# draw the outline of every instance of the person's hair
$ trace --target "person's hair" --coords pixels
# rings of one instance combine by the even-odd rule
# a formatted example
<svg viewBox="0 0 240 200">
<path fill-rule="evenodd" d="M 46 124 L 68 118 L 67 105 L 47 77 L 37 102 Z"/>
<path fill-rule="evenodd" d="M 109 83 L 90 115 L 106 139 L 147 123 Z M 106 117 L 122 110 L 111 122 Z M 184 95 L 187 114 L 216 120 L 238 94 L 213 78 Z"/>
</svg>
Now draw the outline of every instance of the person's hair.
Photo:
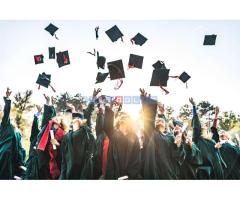
<svg viewBox="0 0 240 200">
<path fill-rule="evenodd" d="M 79 129 L 82 125 L 83 126 L 87 124 L 87 120 L 85 119 L 75 118 L 77 119 L 73 119 L 74 122 L 78 122 L 79 126 Z"/>
</svg>

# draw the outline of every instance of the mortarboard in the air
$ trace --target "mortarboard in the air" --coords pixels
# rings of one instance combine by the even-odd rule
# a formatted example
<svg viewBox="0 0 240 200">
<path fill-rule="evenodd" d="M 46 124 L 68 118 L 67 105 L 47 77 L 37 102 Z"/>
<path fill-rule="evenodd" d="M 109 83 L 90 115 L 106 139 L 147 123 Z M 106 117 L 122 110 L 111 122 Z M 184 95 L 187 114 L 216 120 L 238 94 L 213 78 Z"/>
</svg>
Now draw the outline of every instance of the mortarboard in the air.
<svg viewBox="0 0 240 200">
<path fill-rule="evenodd" d="M 142 35 L 143 34 L 137 33 L 138 34 L 131 39 L 132 45 L 134 42 L 137 46 L 138 45 L 142 46 L 147 40 L 147 38 Z"/>
<path fill-rule="evenodd" d="M 113 42 L 117 41 L 120 37 L 123 42 L 123 39 L 122 37 L 124 36 L 120 30 L 115 24 L 113 27 L 106 31 L 105 32 L 111 40 Z"/>
<path fill-rule="evenodd" d="M 35 64 L 39 64 L 44 63 L 44 57 L 41 53 L 41 55 L 36 55 L 34 56 L 34 60 Z"/>
<path fill-rule="evenodd" d="M 167 83 L 169 78 L 169 73 L 170 69 L 154 69 L 152 73 L 152 77 L 151 79 L 150 86 L 159 86 L 166 94 L 170 93 L 165 89 L 162 87 L 167 87 Z"/>
<path fill-rule="evenodd" d="M 103 56 L 99 56 L 99 52 L 97 52 L 97 66 L 99 70 L 99 68 L 104 69 L 105 68 L 106 58 Z"/>
<path fill-rule="evenodd" d="M 49 59 L 55 59 L 55 47 L 49 47 Z"/>
<path fill-rule="evenodd" d="M 99 83 L 104 82 L 107 77 L 109 73 L 104 73 L 98 72 L 96 79 L 96 83 L 95 84 Z"/>
<path fill-rule="evenodd" d="M 112 80 L 117 80 L 118 78 L 118 81 L 115 87 L 113 88 L 115 89 L 119 89 L 121 86 L 123 82 L 122 78 L 125 78 L 125 74 L 122 60 L 117 60 L 115 61 L 109 62 L 107 63 L 109 71 L 111 81 Z"/>
<path fill-rule="evenodd" d="M 142 69 L 143 61 L 144 57 L 142 56 L 131 54 L 130 55 L 128 65 L 129 68 L 137 68 Z"/>
<path fill-rule="evenodd" d="M 187 81 L 192 77 L 190 76 L 185 72 L 183 72 L 178 78 L 184 83 L 186 83 L 186 88 L 187 86 Z"/>
<path fill-rule="evenodd" d="M 51 76 L 50 74 L 46 74 L 44 71 L 42 74 L 39 74 L 36 82 L 39 86 L 39 90 L 41 85 L 42 86 L 48 88 L 50 86 L 54 92 L 56 92 L 55 90 L 51 85 Z"/>
<path fill-rule="evenodd" d="M 166 69 L 165 63 L 163 61 L 159 61 L 159 60 L 151 66 L 155 67 L 153 68 L 156 69 Z"/>
<path fill-rule="evenodd" d="M 204 45 L 215 45 L 216 41 L 216 39 L 217 35 L 211 34 L 213 35 L 205 35 L 204 40 L 203 46 Z"/>
<path fill-rule="evenodd" d="M 56 39 L 58 39 L 55 33 L 59 28 L 54 25 L 51 23 L 44 29 L 51 34 L 53 37 L 54 35 Z"/>
<path fill-rule="evenodd" d="M 68 51 L 65 51 L 57 53 L 57 61 L 59 68 L 63 66 L 71 64 L 70 63 L 70 61 Z"/>
</svg>

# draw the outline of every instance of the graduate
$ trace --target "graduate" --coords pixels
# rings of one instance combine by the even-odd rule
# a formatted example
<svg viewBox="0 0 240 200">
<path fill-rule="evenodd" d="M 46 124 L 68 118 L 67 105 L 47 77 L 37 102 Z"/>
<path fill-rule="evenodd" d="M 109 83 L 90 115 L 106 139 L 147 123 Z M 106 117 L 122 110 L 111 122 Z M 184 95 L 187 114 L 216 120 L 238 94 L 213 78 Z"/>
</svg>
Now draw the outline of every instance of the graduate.
<svg viewBox="0 0 240 200">
<path fill-rule="evenodd" d="M 0 110 L 0 122 L 1 120 L 0 129 L 0 179 L 22 179 L 23 176 L 26 169 L 24 165 L 25 165 L 25 151 L 22 146 L 21 141 L 21 133 L 15 128 L 11 122 L 10 118 L 11 104 L 10 96 L 12 92 L 9 88 L 7 88 L 6 95 L 4 98 L 5 105 L 4 107 L 4 111 Z"/>
<path fill-rule="evenodd" d="M 219 149 L 221 155 L 227 166 L 228 167 L 224 168 L 224 179 L 240 179 L 240 149 L 237 145 L 230 141 L 230 137 L 228 133 L 223 130 L 222 130 L 218 132 L 217 125 L 219 110 L 219 109 L 217 106 L 215 109 L 215 116 L 214 120 L 213 125 L 211 128 L 211 130 L 213 134 L 213 139 L 214 139 L 216 143 L 215 148 Z"/>
<path fill-rule="evenodd" d="M 30 141 L 29 157 L 26 163 L 27 168 L 26 173 L 25 179 L 37 179 L 39 178 L 38 171 L 38 157 L 36 148 L 37 136 L 41 129 L 42 110 L 42 106 L 36 105 L 37 111 L 38 112 L 34 114 L 31 130 Z"/>
<path fill-rule="evenodd" d="M 180 174 L 180 179 L 190 180 L 195 179 L 197 179 L 197 176 L 196 171 L 197 167 L 201 166 L 203 162 L 201 154 L 201 152 L 193 141 L 191 136 L 187 135 L 187 131 L 183 124 L 184 123 L 179 120 L 173 119 L 173 124 L 174 128 L 173 131 L 174 133 L 178 132 L 182 132 L 182 143 L 184 147 L 185 153 L 186 151 L 186 156 L 182 164 L 182 165 L 179 166 Z"/>
<path fill-rule="evenodd" d="M 144 179 L 179 179 L 178 173 L 178 165 L 181 165 L 184 160 L 185 156 L 185 152 L 182 143 L 182 137 L 181 133 L 177 134 L 176 137 L 166 129 L 166 122 L 164 118 L 159 118 L 155 121 L 156 114 L 157 110 L 157 102 L 149 97 L 147 97 L 147 94 L 144 89 L 140 89 L 144 115 L 145 138 L 144 145 L 145 150 L 144 157 Z"/>
<path fill-rule="evenodd" d="M 67 133 L 64 137 L 61 146 L 62 161 L 61 168 L 61 174 L 60 179 L 93 179 L 94 175 L 93 156 L 96 148 L 95 139 L 91 131 L 89 124 L 87 123 L 87 119 L 84 119 L 84 115 L 80 113 L 76 113 L 73 105 L 69 104 L 67 106 L 71 107 L 73 120 L 72 121 L 72 130 Z M 101 92 L 101 89 L 94 90 L 92 100 L 90 104 L 94 106 L 94 102 L 99 92 Z"/>
<path fill-rule="evenodd" d="M 140 173 L 141 168 L 140 155 L 140 147 L 137 136 L 133 121 L 127 113 L 123 112 L 118 113 L 116 120 L 114 117 L 113 105 L 118 103 L 114 100 L 110 104 L 105 106 L 104 123 L 104 130 L 107 136 L 108 136 L 108 140 L 104 140 L 103 149 L 103 160 L 107 162 L 101 166 L 105 168 L 105 172 L 103 168 L 103 173 L 101 179 L 123 180 L 130 179 L 137 179 L 141 178 Z"/>
<path fill-rule="evenodd" d="M 212 141 L 212 136 L 210 132 L 209 134 L 208 127 L 203 123 L 201 124 L 197 114 L 196 105 L 192 97 L 189 100 L 193 107 L 193 116 L 192 120 L 193 136 L 193 141 L 201 152 L 203 160 L 203 165 L 197 168 L 197 178 L 200 179 L 224 179 L 224 167 L 226 167 L 226 165 L 220 154 L 219 150 L 215 148 L 216 143 L 213 139 Z"/>
<path fill-rule="evenodd" d="M 46 104 L 44 106 L 43 118 L 42 123 L 42 128 L 39 133 L 37 137 L 36 147 L 38 156 L 38 171 L 39 179 L 58 179 L 60 175 L 61 167 L 61 158 L 60 145 L 65 133 L 69 130 L 69 126 L 63 116 L 59 114 L 56 116 L 54 105 L 56 101 L 52 96 L 52 105 L 50 105 L 50 98 L 44 94 L 46 100 Z"/>
</svg>

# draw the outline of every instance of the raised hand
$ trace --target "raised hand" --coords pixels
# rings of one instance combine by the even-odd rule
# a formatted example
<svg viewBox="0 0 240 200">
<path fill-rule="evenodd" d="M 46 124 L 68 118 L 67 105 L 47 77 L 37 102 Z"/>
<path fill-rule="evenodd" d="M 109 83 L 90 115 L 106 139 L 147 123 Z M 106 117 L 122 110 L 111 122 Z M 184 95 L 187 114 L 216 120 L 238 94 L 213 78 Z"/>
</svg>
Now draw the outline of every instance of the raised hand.
<svg viewBox="0 0 240 200">
<path fill-rule="evenodd" d="M 12 92 L 8 87 L 6 93 L 6 98 L 9 98 Z"/>
<path fill-rule="evenodd" d="M 223 145 L 219 142 L 215 144 L 215 148 L 220 149 L 222 146 Z"/>
<path fill-rule="evenodd" d="M 38 105 L 36 105 L 36 106 L 38 113 L 41 113 L 42 111 L 42 106 Z"/>
<path fill-rule="evenodd" d="M 45 94 L 43 94 L 45 98 L 47 106 L 48 104 L 49 106 L 50 101 L 50 97 Z"/>
<path fill-rule="evenodd" d="M 56 98 L 52 96 L 51 99 L 52 105 L 55 105 L 57 101 L 57 98 Z"/>
<path fill-rule="evenodd" d="M 164 114 L 165 110 L 165 108 L 164 104 L 159 103 L 158 106 L 159 110 L 161 114 Z"/>
<path fill-rule="evenodd" d="M 96 89 L 98 90 L 94 89 L 93 94 L 93 98 L 94 98 L 103 90 L 100 88 Z"/>
<path fill-rule="evenodd" d="M 175 142 L 174 143 L 178 146 L 176 147 L 180 147 L 182 142 L 182 133 L 180 132 L 176 135 L 175 140 Z"/>
<path fill-rule="evenodd" d="M 195 102 L 192 97 L 190 99 L 189 97 L 189 101 L 194 107 L 196 105 Z"/>
<path fill-rule="evenodd" d="M 139 90 L 141 94 L 139 95 L 146 97 L 147 95 L 147 93 L 144 88 L 140 88 Z"/>
</svg>

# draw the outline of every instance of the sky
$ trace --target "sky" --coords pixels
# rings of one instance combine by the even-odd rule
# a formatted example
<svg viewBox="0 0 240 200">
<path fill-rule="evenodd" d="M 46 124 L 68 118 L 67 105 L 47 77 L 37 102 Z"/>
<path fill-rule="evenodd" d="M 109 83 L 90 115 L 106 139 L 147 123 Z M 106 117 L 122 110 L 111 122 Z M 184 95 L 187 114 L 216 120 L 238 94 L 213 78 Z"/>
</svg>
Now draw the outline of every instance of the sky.
<svg viewBox="0 0 240 200">
<path fill-rule="evenodd" d="M 52 85 L 57 90 L 57 94 L 67 91 L 73 94 L 79 92 L 85 96 L 91 95 L 94 88 L 102 87 L 102 94 L 113 96 L 139 96 L 139 88 L 144 88 L 153 96 L 157 96 L 159 101 L 174 108 L 177 114 L 180 107 L 188 102 L 189 97 L 193 97 L 196 102 L 204 100 L 210 101 L 213 105 L 219 105 L 221 110 L 231 110 L 240 114 L 239 98 L 240 84 L 239 78 L 240 68 L 239 54 L 240 50 L 240 21 L 227 21 L 221 20 L 217 21 L 179 20 L 104 20 L 68 20 L 64 21 L 56 20 L 49 21 L 41 20 L 29 20 L 21 21 L 1 20 L 0 25 L 0 94 L 5 94 L 6 87 L 10 87 L 14 93 L 28 89 L 33 89 L 33 102 L 37 104 L 44 103 L 43 93 L 50 95 L 56 95 L 51 90 L 42 87 L 38 91 L 38 86 L 35 82 L 39 73 L 45 72 L 52 75 Z M 104 70 L 98 70 L 96 64 L 96 57 L 86 53 L 88 51 L 93 51 L 94 48 L 110 62 L 122 58 L 126 75 L 122 87 L 118 90 L 114 90 L 115 81 L 108 79 L 103 84 L 95 84 L 96 75 L 98 71 L 107 72 L 107 65 Z M 158 59 L 165 62 L 166 67 L 170 69 L 170 75 L 180 75 L 184 70 L 191 76 L 187 88 L 180 80 L 170 79 L 167 88 L 170 92 L 167 96 L 157 87 L 149 87 L 154 64 Z M 57 61 L 48 59 L 48 47 L 56 47 L 56 52 L 68 50 L 71 64 L 58 69 Z M 127 69 L 129 54 L 134 54 L 144 56 L 143 69 Z M 124 35 L 122 44 L 120 39 L 113 43 L 104 32 L 114 25 L 118 26 Z M 132 45 L 130 39 L 139 32 L 149 40 L 142 46 Z M 216 46 L 203 46 L 204 34 L 217 34 Z M 131 114 L 136 117 L 141 104 L 127 104 L 122 107 Z M 44 29 L 50 22 L 60 28 L 56 33 L 59 40 L 52 36 Z M 44 54 L 44 64 L 35 65 L 33 55 Z M 94 27 L 100 26 L 98 40 L 95 39 Z"/>
</svg>

